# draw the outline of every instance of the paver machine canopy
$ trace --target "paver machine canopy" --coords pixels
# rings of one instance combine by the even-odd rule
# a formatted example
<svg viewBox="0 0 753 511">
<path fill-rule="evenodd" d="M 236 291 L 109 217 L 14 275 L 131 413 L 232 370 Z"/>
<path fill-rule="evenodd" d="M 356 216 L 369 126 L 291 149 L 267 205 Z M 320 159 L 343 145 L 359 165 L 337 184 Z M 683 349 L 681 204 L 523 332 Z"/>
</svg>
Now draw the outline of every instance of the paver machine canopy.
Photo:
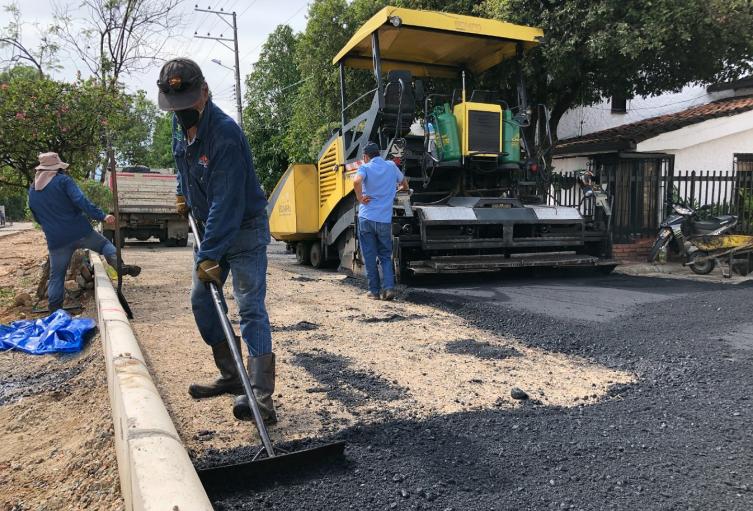
<svg viewBox="0 0 753 511">
<path fill-rule="evenodd" d="M 357 206 L 351 179 L 362 162 L 363 149 L 370 141 L 378 144 L 384 158 L 393 159 L 408 179 L 413 193 L 398 194 L 393 210 L 393 234 L 395 238 L 395 262 L 399 275 L 432 272 L 482 271 L 514 266 L 547 266 L 598 265 L 613 266 L 608 230 L 610 212 L 606 199 L 592 190 L 580 209 L 546 205 L 549 186 L 544 157 L 524 136 L 532 118 L 519 65 L 527 50 L 536 46 L 543 35 L 541 29 L 469 16 L 392 7 L 385 7 L 363 24 L 333 59 L 340 72 L 342 114 L 339 126 L 320 153 L 316 165 L 292 164 L 270 197 L 270 221 L 273 237 L 286 241 L 301 262 L 318 266 L 339 258 L 341 267 L 358 273 L 361 267 L 356 231 Z M 513 101 L 497 90 L 474 89 L 482 74 L 499 65 L 515 65 L 517 80 Z M 353 92 L 346 90 L 346 68 L 372 70 L 374 89 Z M 353 113 L 354 107 L 371 96 L 371 105 L 366 111 Z"/>
</svg>

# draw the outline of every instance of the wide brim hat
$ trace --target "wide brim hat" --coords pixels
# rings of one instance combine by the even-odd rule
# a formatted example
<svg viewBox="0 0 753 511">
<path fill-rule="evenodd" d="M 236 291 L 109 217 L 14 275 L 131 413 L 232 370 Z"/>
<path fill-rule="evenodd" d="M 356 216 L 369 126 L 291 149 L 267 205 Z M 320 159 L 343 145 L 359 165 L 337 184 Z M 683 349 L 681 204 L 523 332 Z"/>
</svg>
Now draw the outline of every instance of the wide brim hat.
<svg viewBox="0 0 753 511">
<path fill-rule="evenodd" d="M 195 105 L 202 96 L 202 87 L 205 81 L 200 68 L 193 60 L 182 58 L 169 60 L 162 68 L 157 83 L 159 89 L 158 102 L 160 109 L 167 111 L 185 110 Z"/>
<path fill-rule="evenodd" d="M 34 170 L 52 170 L 67 169 L 69 166 L 69 164 L 62 161 L 57 153 L 53 152 L 39 154 L 39 165 Z"/>
</svg>

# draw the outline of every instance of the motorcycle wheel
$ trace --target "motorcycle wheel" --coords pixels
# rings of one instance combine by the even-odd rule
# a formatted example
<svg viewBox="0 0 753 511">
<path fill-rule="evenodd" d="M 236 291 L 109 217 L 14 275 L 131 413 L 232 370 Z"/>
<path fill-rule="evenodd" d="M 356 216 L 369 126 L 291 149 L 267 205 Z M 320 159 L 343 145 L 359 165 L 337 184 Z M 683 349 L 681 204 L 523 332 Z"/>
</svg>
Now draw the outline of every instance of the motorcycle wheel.
<svg viewBox="0 0 753 511">
<path fill-rule="evenodd" d="M 707 275 L 715 268 L 716 264 L 715 260 L 709 258 L 702 262 L 695 262 L 699 259 L 708 256 L 708 253 L 703 251 L 696 251 L 691 254 L 689 258 L 690 266 L 691 270 L 695 273 L 699 275 Z"/>
<path fill-rule="evenodd" d="M 665 233 L 662 231 L 657 238 L 651 250 L 648 261 L 650 263 L 655 262 L 661 249 L 667 245 L 671 239 L 671 235 L 668 235 L 665 237 L 661 235 Z"/>
</svg>

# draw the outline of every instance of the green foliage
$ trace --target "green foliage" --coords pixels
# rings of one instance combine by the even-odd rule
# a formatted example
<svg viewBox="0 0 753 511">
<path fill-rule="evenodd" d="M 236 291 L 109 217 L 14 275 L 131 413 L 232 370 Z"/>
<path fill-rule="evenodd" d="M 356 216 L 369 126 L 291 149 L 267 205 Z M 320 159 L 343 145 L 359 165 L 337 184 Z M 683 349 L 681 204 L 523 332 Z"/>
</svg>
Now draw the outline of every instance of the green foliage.
<svg viewBox="0 0 753 511">
<path fill-rule="evenodd" d="M 120 111 L 113 112 L 110 131 L 113 135 L 113 144 L 118 162 L 124 165 L 144 165 L 150 158 L 151 140 L 159 114 L 157 107 L 152 101 L 147 98 L 145 91 L 139 90 L 135 95 L 121 95 L 126 107 Z"/>
<path fill-rule="evenodd" d="M 296 52 L 296 59 L 299 75 L 304 80 L 297 92 L 287 134 L 284 140 L 284 147 L 290 161 L 313 162 L 321 148 L 321 141 L 329 138 L 331 124 L 340 122 L 341 112 L 339 73 L 331 60 L 362 24 L 379 10 L 388 5 L 462 13 L 471 13 L 481 2 L 469 0 L 442 1 L 436 0 L 404 0 L 400 1 L 376 0 L 316 0 L 310 4 L 306 29 L 300 34 Z M 346 88 L 349 102 L 375 86 L 371 72 L 348 69 L 346 73 Z M 368 108 L 371 98 L 367 98 L 348 109 L 348 116 L 352 117 Z"/>
<path fill-rule="evenodd" d="M 301 85 L 294 104 L 294 111 L 285 143 L 288 154 L 293 161 L 306 162 L 313 162 L 317 154 L 311 151 L 311 139 L 318 128 L 327 123 L 340 119 L 339 84 L 338 70 L 330 62 L 338 50 L 343 46 L 350 36 L 348 21 L 348 3 L 344 0 L 314 0 L 309 9 L 306 30 L 300 36 L 296 58 L 300 76 L 307 80 Z"/>
<path fill-rule="evenodd" d="M 589 105 L 616 94 L 628 97 L 652 95 L 679 90 L 688 83 L 706 83 L 738 77 L 750 71 L 753 60 L 753 41 L 749 28 L 753 22 L 753 10 L 748 0 L 575 0 L 532 2 L 528 0 L 485 0 L 478 10 L 479 14 L 508 21 L 543 28 L 545 35 L 543 44 L 529 53 L 525 66 L 530 96 L 534 102 L 548 104 L 552 109 L 552 130 L 554 135 L 560 118 L 568 108 L 577 105 Z"/>
<path fill-rule="evenodd" d="M 106 185 L 90 179 L 85 179 L 78 182 L 79 186 L 86 197 L 93 203 L 106 213 L 112 212 L 113 208 L 113 197 L 112 192 Z"/>
<path fill-rule="evenodd" d="M 246 78 L 246 88 L 244 118 L 245 131 L 253 151 L 255 167 L 262 186 L 267 192 L 271 192 L 280 177 L 287 167 L 289 158 L 284 142 L 293 112 L 293 105 L 301 80 L 295 58 L 297 39 L 291 28 L 286 25 L 280 25 L 268 37 L 262 48 L 260 57 L 253 70 Z"/>
<path fill-rule="evenodd" d="M 93 174 L 93 169 L 103 161 L 103 150 L 109 138 L 115 148 L 117 160 L 122 164 L 142 164 L 152 158 L 152 136 L 158 116 L 157 108 L 146 96 L 144 90 L 130 96 L 119 90 L 106 90 L 93 80 L 79 80 L 73 83 L 58 82 L 41 76 L 27 67 L 16 67 L 0 75 L 0 179 L 0 187 L 28 188 L 33 179 L 38 153 L 50 151 L 57 152 L 63 160 L 71 164 L 70 173 L 77 179 Z M 169 138 L 164 151 L 170 152 Z"/>
<path fill-rule="evenodd" d="M 74 177 L 83 177 L 94 167 L 101 144 L 104 129 L 112 112 L 122 108 L 122 101 L 118 94 L 105 92 L 92 81 L 59 82 L 37 76 L 33 78 L 20 74 L 14 75 L 0 84 L 0 167 L 4 169 L 0 176 L 0 186 L 8 186 L 26 189 L 32 182 L 39 152 L 56 151 L 63 160 L 71 164 L 70 171 Z"/>
<path fill-rule="evenodd" d="M 26 217 L 27 191 L 19 188 L 0 188 L 0 205 L 5 206 L 6 219 L 15 221 L 24 220 Z"/>
<path fill-rule="evenodd" d="M 175 168 L 175 161 L 172 152 L 172 112 L 164 112 L 156 118 L 154 130 L 152 135 L 147 157 L 144 164 L 152 168 Z"/>
</svg>

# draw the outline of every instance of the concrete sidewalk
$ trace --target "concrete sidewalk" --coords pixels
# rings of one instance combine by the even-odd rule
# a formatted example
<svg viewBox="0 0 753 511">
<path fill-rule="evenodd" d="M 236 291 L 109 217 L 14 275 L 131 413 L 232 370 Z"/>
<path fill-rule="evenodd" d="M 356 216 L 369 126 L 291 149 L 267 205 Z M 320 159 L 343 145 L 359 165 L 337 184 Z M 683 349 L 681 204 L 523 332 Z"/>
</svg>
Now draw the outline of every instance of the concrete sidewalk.
<svg viewBox="0 0 753 511">
<path fill-rule="evenodd" d="M 16 222 L 0 227 L 0 239 L 21 232 L 33 229 L 33 222 Z"/>
<path fill-rule="evenodd" d="M 658 264 L 642 262 L 626 262 L 615 268 L 615 273 L 634 276 L 666 278 L 672 279 L 689 280 L 708 283 L 739 284 L 753 280 L 753 273 L 743 277 L 733 272 L 730 278 L 724 278 L 718 264 L 712 272 L 707 275 L 698 275 L 692 272 L 691 268 L 683 266 L 680 262 L 669 262 L 662 264 Z"/>
</svg>

